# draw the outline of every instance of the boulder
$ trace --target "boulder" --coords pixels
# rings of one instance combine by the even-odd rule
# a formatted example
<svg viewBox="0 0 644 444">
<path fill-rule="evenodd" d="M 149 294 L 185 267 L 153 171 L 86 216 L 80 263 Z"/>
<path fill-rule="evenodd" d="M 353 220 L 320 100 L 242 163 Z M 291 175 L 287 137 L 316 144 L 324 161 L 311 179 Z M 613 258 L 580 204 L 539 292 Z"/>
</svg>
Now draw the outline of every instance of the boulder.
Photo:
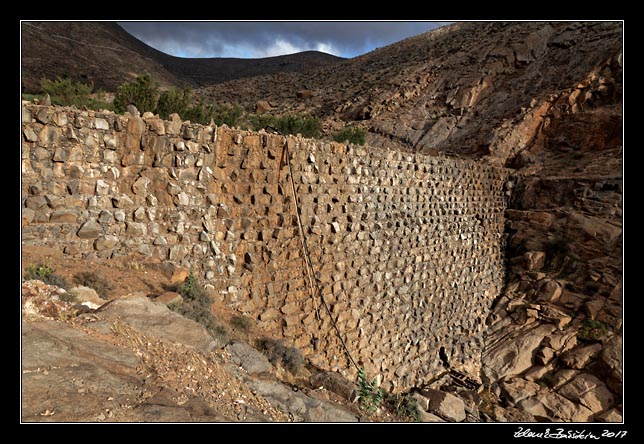
<svg viewBox="0 0 644 444">
<path fill-rule="evenodd" d="M 357 393 L 355 384 L 336 372 L 326 371 L 320 371 L 313 374 L 310 378 L 311 387 L 323 387 L 329 391 L 334 393 L 351 402 L 355 401 L 357 398 Z"/>
<path fill-rule="evenodd" d="M 291 388 L 279 382 L 275 381 L 259 380 L 253 379 L 248 381 L 248 386 L 262 396 L 271 404 L 277 408 L 292 415 L 295 421 L 302 422 L 357 422 L 358 418 L 354 414 L 337 407 L 330 403 L 309 397 L 300 391 L 295 391 Z"/>
<path fill-rule="evenodd" d="M 523 254 L 524 263 L 526 270 L 530 271 L 539 270 L 543 268 L 545 264 L 546 254 L 541 251 L 533 251 Z"/>
<path fill-rule="evenodd" d="M 614 336 L 606 343 L 600 355 L 599 362 L 607 384 L 610 389 L 619 394 L 622 394 L 623 374 L 622 345 L 622 336 Z"/>
<path fill-rule="evenodd" d="M 166 305 L 166 306 L 176 304 L 180 304 L 183 302 L 183 298 L 178 292 L 168 291 L 158 296 L 153 300 L 156 302 L 160 302 Z"/>
<path fill-rule="evenodd" d="M 77 303 L 84 305 L 92 309 L 96 309 L 106 303 L 107 301 L 100 297 L 94 289 L 86 286 L 78 286 L 70 289 L 68 293 L 74 297 Z"/>
<path fill-rule="evenodd" d="M 505 396 L 511 403 L 516 404 L 522 400 L 529 397 L 534 396 L 537 392 L 541 390 L 541 386 L 539 384 L 520 378 L 515 378 L 508 381 L 504 381 L 501 383 L 501 387 Z"/>
<path fill-rule="evenodd" d="M 296 97 L 299 99 L 305 99 L 309 98 L 313 96 L 313 92 L 309 90 L 307 90 L 303 89 L 305 90 L 300 90 L 296 92 Z"/>
<path fill-rule="evenodd" d="M 22 324 L 22 382 L 21 386 L 22 408 L 22 421 L 29 422 L 53 421 L 58 422 L 93 422 L 103 414 L 106 407 L 113 408 L 119 405 L 129 405 L 144 394 L 140 387 L 143 382 L 137 372 L 139 361 L 134 352 L 98 340 L 61 322 L 51 321 L 36 321 Z"/>
<path fill-rule="evenodd" d="M 539 347 L 544 337 L 552 333 L 555 329 L 554 325 L 543 324 L 532 328 L 519 328 L 504 335 L 497 341 L 491 344 L 484 349 L 482 358 L 483 370 L 486 376 L 492 381 L 498 381 L 504 378 L 520 374 L 529 368 L 533 365 L 533 356 Z"/>
<path fill-rule="evenodd" d="M 268 101 L 261 100 L 255 103 L 255 113 L 262 113 L 268 111 L 272 108 Z"/>
<path fill-rule="evenodd" d="M 77 232 L 77 236 L 83 239 L 96 239 L 102 234 L 103 230 L 101 225 L 97 222 L 93 220 L 89 220 L 82 224 Z"/>
<path fill-rule="evenodd" d="M 169 341 L 186 345 L 207 353 L 224 345 L 217 343 L 201 325 L 170 310 L 163 303 L 151 301 L 147 297 L 136 295 L 132 297 L 117 299 L 105 305 L 99 311 L 101 319 L 112 320 L 119 320 L 143 332 Z"/>
<path fill-rule="evenodd" d="M 617 408 L 613 408 L 595 417 L 598 422 L 623 422 L 622 412 Z"/>
<path fill-rule="evenodd" d="M 437 415 L 445 419 L 450 422 L 460 422 L 466 419 L 465 406 L 463 400 L 449 393 L 434 389 L 424 389 L 419 393 L 423 396 L 429 399 L 429 412 Z"/>
<path fill-rule="evenodd" d="M 255 374 L 270 373 L 273 371 L 273 367 L 266 356 L 246 343 L 240 342 L 233 342 L 224 348 L 230 353 L 233 363 L 240 366 L 249 374 Z"/>
<path fill-rule="evenodd" d="M 559 358 L 562 363 L 568 367 L 574 369 L 582 369 L 592 361 L 598 357 L 602 349 L 602 345 L 598 343 L 583 347 L 579 347 L 562 354 Z"/>
<path fill-rule="evenodd" d="M 594 413 L 598 413 L 606 410 L 612 407 L 615 403 L 615 397 L 605 384 L 599 380 L 596 376 L 588 373 L 581 373 L 572 380 L 560 388 L 558 393 L 573 401 L 586 407 Z"/>
</svg>

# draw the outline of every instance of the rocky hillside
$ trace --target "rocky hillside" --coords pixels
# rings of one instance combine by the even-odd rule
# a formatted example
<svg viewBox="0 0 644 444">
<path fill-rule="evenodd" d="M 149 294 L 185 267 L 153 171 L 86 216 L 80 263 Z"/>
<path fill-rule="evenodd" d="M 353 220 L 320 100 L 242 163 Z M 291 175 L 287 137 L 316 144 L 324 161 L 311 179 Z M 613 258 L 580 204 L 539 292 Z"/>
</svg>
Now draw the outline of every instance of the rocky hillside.
<svg viewBox="0 0 644 444">
<path fill-rule="evenodd" d="M 617 56 L 622 47 L 622 28 L 619 22 L 552 22 L 461 22 L 419 35 L 338 64 L 304 73 L 286 73 L 250 79 L 243 79 L 202 89 L 203 93 L 217 100 L 226 100 L 244 104 L 249 109 L 259 100 L 270 101 L 275 113 L 294 112 L 314 114 L 326 120 L 328 130 L 350 124 L 362 125 L 369 130 L 367 141 L 369 145 L 395 147 L 405 150 L 479 157 L 490 156 L 501 164 L 528 142 L 517 133 L 531 122 L 536 122 L 545 105 L 553 96 L 586 80 L 590 72 L 609 58 Z M 615 86 L 606 84 L 601 94 L 615 94 Z M 297 94 L 305 89 L 308 94 Z"/>
<path fill-rule="evenodd" d="M 486 347 L 482 356 L 483 372 L 467 376 L 482 385 L 477 388 L 463 383 L 454 372 L 415 392 L 424 420 L 518 422 L 620 422 L 623 418 L 623 279 L 622 24 L 618 22 L 515 22 L 457 23 L 347 61 L 303 73 L 285 73 L 239 80 L 201 89 L 201 93 L 217 99 L 253 106 L 259 100 L 269 101 L 273 112 L 304 112 L 324 118 L 327 131 L 350 124 L 367 127 L 369 144 L 443 155 L 470 157 L 512 169 L 514 178 L 508 185 L 509 208 L 506 213 L 506 286 L 497 299 L 487 323 Z M 161 317 L 173 314 L 139 297 L 132 297 L 94 312 L 48 322 L 43 311 L 23 326 L 23 344 L 33 338 L 34 349 L 47 338 L 83 338 L 89 341 L 83 350 L 105 350 L 104 356 L 114 355 L 113 370 L 97 369 L 96 352 L 68 360 L 46 362 L 46 353 L 25 360 L 22 383 L 40 393 L 58 371 L 94 371 L 121 387 L 119 409 L 97 402 L 92 418 L 109 418 L 108 408 L 117 419 L 150 420 L 146 412 L 174 409 L 181 418 L 252 420 L 260 410 L 265 420 L 283 420 L 283 411 L 296 415 L 297 407 L 278 407 L 284 388 L 259 388 L 242 360 L 225 347 L 206 360 L 193 345 L 189 356 L 197 370 L 162 367 L 161 350 L 169 350 L 167 357 L 181 353 L 159 336 L 144 340 L 140 335 L 154 330 L 121 313 L 158 311 Z M 328 408 L 341 418 L 366 420 L 349 400 L 328 390 L 325 399 L 316 398 L 320 393 L 300 381 L 296 393 L 318 401 L 301 400 L 300 406 L 334 399 L 340 404 Z M 209 369 L 225 371 L 237 391 L 220 410 L 205 381 L 196 377 Z M 39 421 L 83 417 L 34 395 L 24 417 Z M 98 378 L 69 374 L 58 378 L 69 393 L 97 393 L 97 399 L 115 398 L 106 388 L 74 386 L 74 382 Z M 55 289 L 31 290 L 39 285 L 28 282 L 22 294 L 25 313 L 32 313 L 28 300 L 43 292 L 45 300 L 56 300 Z M 292 381 L 280 369 L 266 371 L 278 377 L 275 384 Z M 143 293 L 153 300 L 162 294 L 158 289 Z M 247 409 L 240 415 L 236 400 L 242 398 Z M 300 419 L 315 420 L 317 413 L 305 413 Z M 375 420 L 396 420 L 383 414 Z M 125 297 L 132 292 L 125 288 L 119 293 Z M 176 384 L 168 375 L 179 374 Z M 192 403 L 204 407 L 190 411 Z M 152 266 L 140 270 L 152 273 Z"/>
<path fill-rule="evenodd" d="M 472 158 L 513 169 L 516 178 L 508 184 L 509 208 L 507 212 L 507 284 L 494 306 L 494 313 L 489 319 L 481 379 L 495 403 L 490 415 L 498 421 L 622 421 L 622 355 L 623 351 L 622 258 L 622 132 L 622 24 L 618 22 L 494 22 L 490 23 L 459 23 L 417 36 L 340 64 L 305 74 L 291 74 L 239 81 L 203 90 L 213 98 L 230 97 L 239 101 L 269 100 L 275 112 L 311 113 L 325 119 L 327 132 L 346 125 L 359 125 L 368 129 L 367 144 L 402 150 Z M 310 92 L 305 96 L 295 92 L 304 89 Z"/>
<path fill-rule="evenodd" d="M 114 22 L 22 22 L 21 27 L 21 66 L 23 93 L 39 93 L 41 78 L 53 79 L 57 76 L 68 76 L 83 82 L 94 82 L 95 87 L 108 92 L 115 92 L 118 86 L 147 71 L 164 87 L 195 87 L 214 84 L 241 78 L 285 72 L 299 72 L 335 63 L 344 59 L 329 54 L 313 51 L 260 59 L 209 58 L 181 58 L 168 55 L 149 46 L 131 35 Z"/>
</svg>

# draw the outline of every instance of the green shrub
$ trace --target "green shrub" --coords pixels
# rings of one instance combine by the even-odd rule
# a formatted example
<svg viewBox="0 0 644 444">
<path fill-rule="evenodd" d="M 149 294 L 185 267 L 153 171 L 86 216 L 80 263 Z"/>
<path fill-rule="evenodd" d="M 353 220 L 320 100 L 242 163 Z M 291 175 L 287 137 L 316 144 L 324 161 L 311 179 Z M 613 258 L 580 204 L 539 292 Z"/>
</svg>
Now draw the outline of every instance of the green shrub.
<svg viewBox="0 0 644 444">
<path fill-rule="evenodd" d="M 305 361 L 301 351 L 297 348 L 285 346 L 281 340 L 264 338 L 257 341 L 257 346 L 267 357 L 271 363 L 275 365 L 280 364 L 289 371 L 294 374 L 298 372 L 304 365 Z"/>
<path fill-rule="evenodd" d="M 341 130 L 337 131 L 333 136 L 333 140 L 337 142 L 347 142 L 352 144 L 365 145 L 366 131 L 364 128 L 355 126 L 357 127 L 346 127 Z"/>
<path fill-rule="evenodd" d="M 300 134 L 304 137 L 309 138 L 319 138 L 322 128 L 322 121 L 318 118 L 311 116 L 290 114 L 282 116 L 273 116 L 265 114 L 260 115 L 254 115 L 249 118 L 251 128 L 256 131 L 268 127 L 272 127 L 276 129 L 283 135 L 293 135 Z"/>
<path fill-rule="evenodd" d="M 45 78 L 41 79 L 41 87 L 44 93 L 50 95 L 52 104 L 66 106 L 74 106 L 79 107 L 88 105 L 93 87 L 93 83 L 87 84 L 65 77 L 65 78 L 58 77 L 53 81 Z"/>
<path fill-rule="evenodd" d="M 155 113 L 159 114 L 160 118 L 167 119 L 171 113 L 177 113 L 183 118 L 188 115 L 188 110 L 192 107 L 194 100 L 194 94 L 192 90 L 187 88 L 183 89 L 173 88 L 162 93 L 159 97 L 157 104 Z"/>
<path fill-rule="evenodd" d="M 104 299 L 107 299 L 111 290 L 113 290 L 112 285 L 107 281 L 102 278 L 94 272 L 80 272 L 75 274 L 73 278 L 73 283 L 94 289 L 99 296 Z"/>
<path fill-rule="evenodd" d="M 149 73 L 137 76 L 135 80 L 131 82 L 127 82 L 119 86 L 113 102 L 114 110 L 118 113 L 124 113 L 127 109 L 127 105 L 133 105 L 142 113 L 148 111 L 153 112 L 156 108 L 159 96 L 159 87 L 157 82 L 152 79 Z"/>
<path fill-rule="evenodd" d="M 83 107 L 83 106 L 93 110 L 112 109 L 112 104 L 106 101 L 104 92 L 100 90 L 93 91 L 93 83 L 86 84 L 66 77 L 64 78 L 58 77 L 54 80 L 50 80 L 45 78 L 41 79 L 41 87 L 44 94 L 49 94 L 53 105 Z"/>
<path fill-rule="evenodd" d="M 420 422 L 420 411 L 418 407 L 416 399 L 412 397 L 408 392 L 403 394 L 385 394 L 384 399 L 384 406 L 405 421 L 416 422 Z"/>
<path fill-rule="evenodd" d="M 71 303 L 75 303 L 77 302 L 77 298 L 74 294 L 67 292 L 66 293 L 60 294 L 59 297 L 60 300 L 66 302 Z"/>
<path fill-rule="evenodd" d="M 211 302 L 201 282 L 197 280 L 191 269 L 188 277 L 180 284 L 172 289 L 180 294 L 183 298 L 183 302 L 179 304 L 172 304 L 169 308 L 185 317 L 195 321 L 204 327 L 214 340 L 218 341 L 222 345 L 228 342 L 230 335 L 228 329 L 215 318 L 210 310 Z"/>
<path fill-rule="evenodd" d="M 379 409 L 382 404 L 384 396 L 384 392 L 380 387 L 379 381 L 375 378 L 371 381 L 368 380 L 366 376 L 365 369 L 361 368 L 358 374 L 358 399 L 360 403 L 360 407 L 367 412 L 372 413 Z"/>
<path fill-rule="evenodd" d="M 585 319 L 580 329 L 577 334 L 577 337 L 581 342 L 586 343 L 596 342 L 606 335 L 608 331 L 607 326 L 603 323 L 599 321 L 589 319 Z"/>
<path fill-rule="evenodd" d="M 243 114 L 243 109 L 240 105 L 223 104 L 209 103 L 211 104 L 197 103 L 186 110 L 185 120 L 202 124 L 208 124 L 212 121 L 217 125 L 222 125 L 224 124 L 233 127 L 238 126 L 238 125 Z"/>
<path fill-rule="evenodd" d="M 231 320 L 231 324 L 235 327 L 243 331 L 248 331 L 252 325 L 253 323 L 251 319 L 247 317 L 242 315 L 237 315 L 239 316 L 234 316 Z"/>
<path fill-rule="evenodd" d="M 25 268 L 23 278 L 26 280 L 39 280 L 49 285 L 54 285 L 64 289 L 68 289 L 69 285 L 64 277 L 56 274 L 53 268 L 45 264 L 33 264 Z"/>
</svg>

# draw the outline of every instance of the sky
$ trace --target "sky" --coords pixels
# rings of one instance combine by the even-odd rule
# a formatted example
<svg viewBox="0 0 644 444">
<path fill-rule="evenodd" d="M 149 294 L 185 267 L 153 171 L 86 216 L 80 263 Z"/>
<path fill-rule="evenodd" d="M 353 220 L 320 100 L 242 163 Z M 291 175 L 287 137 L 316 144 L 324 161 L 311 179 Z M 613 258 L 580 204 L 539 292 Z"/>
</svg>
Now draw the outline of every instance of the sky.
<svg viewBox="0 0 644 444">
<path fill-rule="evenodd" d="M 163 52 L 177 57 L 204 58 L 214 57 L 255 58 L 269 57 L 311 50 L 316 50 L 347 58 L 352 58 L 375 49 L 436 28 L 448 22 L 376 21 L 305 21 L 257 21 L 249 22 L 229 21 L 189 22 L 167 21 L 161 22 L 157 21 L 139 22 L 117 22 L 128 32 L 147 44 Z"/>
</svg>

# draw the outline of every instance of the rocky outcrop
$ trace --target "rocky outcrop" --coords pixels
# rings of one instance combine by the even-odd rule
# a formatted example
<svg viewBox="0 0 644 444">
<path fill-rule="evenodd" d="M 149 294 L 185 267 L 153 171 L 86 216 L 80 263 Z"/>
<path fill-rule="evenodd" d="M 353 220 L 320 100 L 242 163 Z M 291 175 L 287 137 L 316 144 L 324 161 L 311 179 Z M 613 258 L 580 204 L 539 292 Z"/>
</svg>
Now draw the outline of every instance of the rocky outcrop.
<svg viewBox="0 0 644 444">
<path fill-rule="evenodd" d="M 229 343 L 224 350 L 203 339 L 209 335 L 202 326 L 168 310 L 164 305 L 139 296 L 118 298 L 104 304 L 95 310 L 79 314 L 72 303 L 60 299 L 61 289 L 35 281 L 23 282 L 22 365 L 22 422 L 256 422 L 277 421 L 342 422 L 359 420 L 357 415 L 339 406 L 296 391 L 274 377 L 275 371 L 264 355 L 243 342 Z"/>
</svg>

